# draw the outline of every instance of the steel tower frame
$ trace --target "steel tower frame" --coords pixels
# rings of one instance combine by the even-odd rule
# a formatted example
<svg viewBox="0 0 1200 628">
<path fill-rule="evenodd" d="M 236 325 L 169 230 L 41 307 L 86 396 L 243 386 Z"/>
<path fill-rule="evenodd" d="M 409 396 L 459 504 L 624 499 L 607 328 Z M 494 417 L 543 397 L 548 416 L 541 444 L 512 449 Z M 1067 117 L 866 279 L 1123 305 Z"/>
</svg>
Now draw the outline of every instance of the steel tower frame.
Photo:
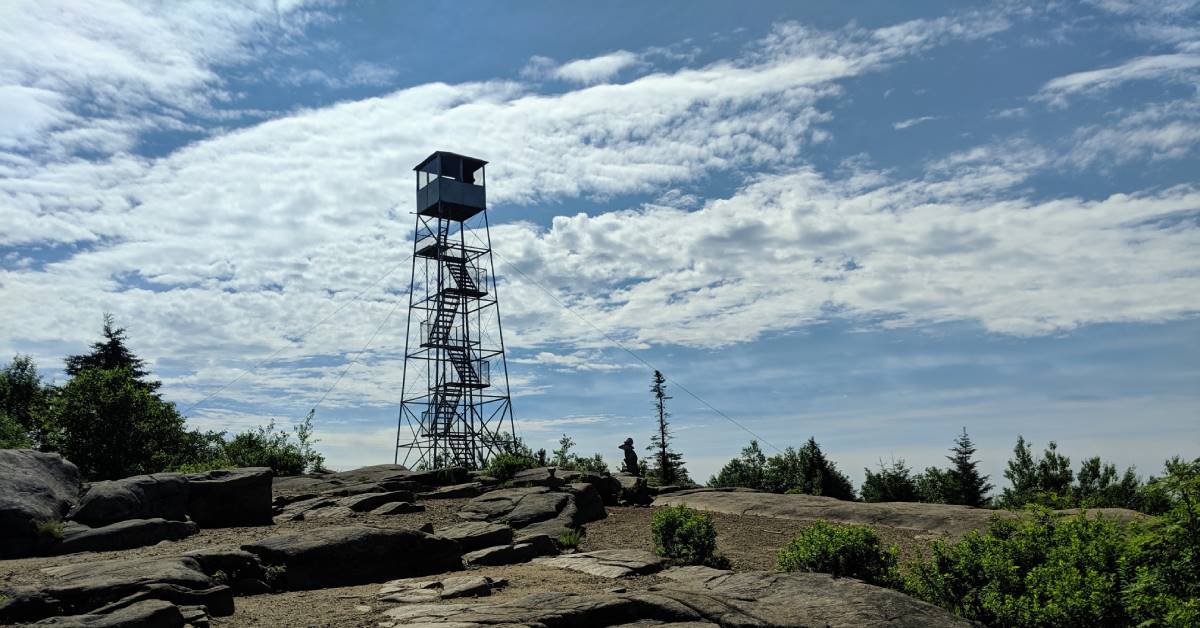
<svg viewBox="0 0 1200 628">
<path fill-rule="evenodd" d="M 475 469 L 486 465 L 493 455 L 510 450 L 516 439 L 486 206 L 485 161 L 439 150 L 414 167 L 417 177 L 417 204 L 400 409 L 394 462 L 413 468 L 437 468 L 454 465 Z"/>
</svg>

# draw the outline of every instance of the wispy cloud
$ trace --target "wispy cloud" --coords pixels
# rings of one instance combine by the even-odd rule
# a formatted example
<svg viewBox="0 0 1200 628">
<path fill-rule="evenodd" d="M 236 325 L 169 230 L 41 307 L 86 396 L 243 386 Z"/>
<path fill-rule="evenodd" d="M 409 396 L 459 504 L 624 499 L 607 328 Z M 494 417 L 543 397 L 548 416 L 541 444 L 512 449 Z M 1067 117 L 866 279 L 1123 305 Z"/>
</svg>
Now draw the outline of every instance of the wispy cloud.
<svg viewBox="0 0 1200 628">
<path fill-rule="evenodd" d="M 624 50 L 619 50 L 614 52 L 592 58 L 578 59 L 559 64 L 552 59 L 540 56 L 532 58 L 522 72 L 524 76 L 536 79 L 547 77 L 579 84 L 587 85 L 606 82 L 616 77 L 621 71 L 641 64 L 640 55 Z"/>
<path fill-rule="evenodd" d="M 923 117 L 911 118 L 893 123 L 893 128 L 897 130 L 902 130 L 930 121 L 940 119 L 936 116 L 921 116 Z"/>
</svg>

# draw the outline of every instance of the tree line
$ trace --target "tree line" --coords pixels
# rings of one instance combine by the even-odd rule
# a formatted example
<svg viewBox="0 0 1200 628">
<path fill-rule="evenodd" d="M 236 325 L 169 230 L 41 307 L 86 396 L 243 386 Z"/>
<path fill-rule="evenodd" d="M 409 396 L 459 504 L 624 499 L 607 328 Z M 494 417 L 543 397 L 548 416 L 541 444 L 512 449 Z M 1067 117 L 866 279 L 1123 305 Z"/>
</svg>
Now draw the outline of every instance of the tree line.
<svg viewBox="0 0 1200 628">
<path fill-rule="evenodd" d="M 153 379 L 143 360 L 128 349 L 126 332 L 106 313 L 100 339 L 85 353 L 64 358 L 65 382 L 60 385 L 44 381 L 31 357 L 17 354 L 0 372 L 0 448 L 30 448 L 59 453 L 74 463 L 90 481 L 172 470 L 190 471 L 236 466 L 269 466 L 281 474 L 296 474 L 322 467 L 325 459 L 314 449 L 312 412 L 290 433 L 276 428 L 274 422 L 230 436 L 223 432 L 187 429 L 185 417 L 159 394 L 160 381 Z"/>
</svg>

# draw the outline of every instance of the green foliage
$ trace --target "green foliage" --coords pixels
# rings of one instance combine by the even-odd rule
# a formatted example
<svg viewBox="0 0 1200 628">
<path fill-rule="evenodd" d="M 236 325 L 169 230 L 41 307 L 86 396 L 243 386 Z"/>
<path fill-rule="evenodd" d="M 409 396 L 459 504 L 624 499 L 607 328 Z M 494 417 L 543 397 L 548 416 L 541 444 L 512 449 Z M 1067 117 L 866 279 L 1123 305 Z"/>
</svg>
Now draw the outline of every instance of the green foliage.
<svg viewBox="0 0 1200 628">
<path fill-rule="evenodd" d="M 152 391 L 157 390 L 162 382 L 148 379 L 149 375 L 143 360 L 135 356 L 127 347 L 125 329 L 116 327 L 112 314 L 104 313 L 102 330 L 103 340 L 93 343 L 91 352 L 87 354 L 68 356 L 65 360 L 65 370 L 68 376 L 75 377 L 88 370 L 101 370 L 126 369 L 134 381 Z"/>
<path fill-rule="evenodd" d="M 1101 625 L 1192 626 L 1200 624 L 1200 459 L 1187 463 L 1176 458 L 1166 464 L 1166 476 L 1151 483 L 1158 499 L 1170 505 L 1164 515 L 1123 526 L 1110 519 L 1093 515 L 1058 516 L 1042 506 L 1031 506 L 1020 519 L 994 517 L 987 530 L 968 533 L 958 544 L 935 543 L 931 558 L 913 564 L 904 586 L 912 595 L 944 607 L 964 617 L 992 625 L 1015 626 L 1097 626 Z M 1062 464 L 1055 462 L 1052 468 L 1062 470 Z"/>
<path fill-rule="evenodd" d="M 265 567 L 264 572 L 264 581 L 273 591 L 282 591 L 285 587 L 287 570 L 285 565 L 270 565 Z"/>
<path fill-rule="evenodd" d="M 994 518 L 986 532 L 971 531 L 956 545 L 935 542 L 931 559 L 912 566 L 906 585 L 911 595 L 944 607 L 964 617 L 992 625 L 1015 626 L 1075 626 L 1122 625 L 1120 560 L 1125 546 L 1124 532 L 1113 520 L 1090 516 L 1056 517 L 1048 510 L 1038 508 L 1021 520 Z"/>
<path fill-rule="evenodd" d="M 54 387 L 43 382 L 31 357 L 17 354 L 8 365 L 0 370 L 0 448 L 36 447 L 45 451 L 54 447 L 57 434 L 50 412 L 50 403 L 57 391 Z"/>
<path fill-rule="evenodd" d="M 926 503 L 939 503 L 944 504 L 953 503 L 957 496 L 957 492 L 954 480 L 948 471 L 929 466 L 922 473 L 915 477 L 914 482 L 917 494 L 918 501 Z"/>
<path fill-rule="evenodd" d="M 977 461 L 973 457 L 976 450 L 964 427 L 962 433 L 955 439 L 955 446 L 951 449 L 952 455 L 947 457 L 951 464 L 947 471 L 951 482 L 952 492 L 947 503 L 979 507 L 985 506 L 989 501 L 988 493 L 993 487 L 988 481 L 988 476 L 979 474 Z"/>
<path fill-rule="evenodd" d="M 229 585 L 231 582 L 231 578 L 225 571 L 218 569 L 211 576 L 212 581 L 219 585 Z"/>
<path fill-rule="evenodd" d="M 1032 446 L 1020 435 L 1004 475 L 1011 485 L 1004 489 L 997 503 L 1003 508 L 1018 509 L 1030 503 L 1056 509 L 1078 507 L 1092 508 L 1103 507 L 1119 507 L 1142 510 L 1152 505 L 1145 502 L 1142 484 L 1131 466 L 1119 476 L 1115 465 L 1103 463 L 1098 456 L 1081 461 L 1078 475 L 1070 470 L 1070 458 L 1059 453 L 1055 442 L 1051 441 L 1040 459 L 1032 454 Z"/>
<path fill-rule="evenodd" d="M 0 409 L 0 449 L 10 449 L 29 448 L 33 446 L 33 442 L 29 435 L 20 422 L 10 416 L 2 409 Z"/>
<path fill-rule="evenodd" d="M 646 449 L 655 453 L 645 476 L 649 484 L 661 486 L 681 484 L 686 485 L 693 484 L 686 470 L 682 454 L 671 449 L 670 445 L 672 434 L 668 418 L 670 414 L 666 408 L 666 401 L 673 398 L 666 394 L 666 379 L 661 373 L 655 369 L 650 390 L 654 398 L 654 406 L 657 416 L 657 430 Z"/>
<path fill-rule="evenodd" d="M 608 473 L 608 468 L 601 455 L 597 453 L 590 457 L 581 457 L 571 452 L 575 444 L 574 440 L 564 433 L 559 442 L 560 447 L 552 452 L 553 457 L 549 461 L 550 465 L 560 469 L 596 473 Z"/>
<path fill-rule="evenodd" d="M 75 375 L 64 387 L 54 401 L 54 414 L 64 433 L 60 452 L 77 465 L 84 476 L 92 480 L 113 479 L 132 475 L 157 472 L 173 466 L 185 447 L 185 422 L 172 404 L 164 401 L 152 390 L 138 381 L 132 371 L 125 367 L 113 369 L 86 369 Z"/>
<path fill-rule="evenodd" d="M 35 536 L 39 545 L 46 546 L 52 546 L 62 540 L 64 528 L 63 523 L 56 521 L 44 521 L 35 524 Z"/>
<path fill-rule="evenodd" d="M 798 450 L 789 446 L 783 453 L 768 457 L 764 456 L 756 441 L 743 449 L 741 457 L 726 464 L 717 475 L 709 479 L 709 487 L 737 486 L 779 493 L 798 493 L 827 496 L 848 500 L 854 499 L 854 491 L 850 479 L 825 457 L 815 439 L 811 438 Z"/>
<path fill-rule="evenodd" d="M 878 473 L 874 473 L 869 469 L 865 469 L 865 479 L 860 492 L 862 500 L 868 502 L 908 502 L 919 501 L 919 496 L 915 479 L 911 476 L 911 472 L 902 459 L 898 460 L 893 459 L 890 464 L 886 465 L 880 460 Z"/>
<path fill-rule="evenodd" d="M 752 440 L 748 446 L 742 449 L 740 457 L 730 460 L 716 475 L 711 477 L 707 484 L 711 487 L 740 487 L 762 489 L 765 485 L 766 457 L 756 440 Z"/>
<path fill-rule="evenodd" d="M 536 459 L 525 455 L 506 453 L 500 453 L 492 457 L 486 470 L 487 474 L 501 481 L 511 480 L 517 473 L 523 470 L 533 468 L 537 465 Z"/>
<path fill-rule="evenodd" d="M 1125 589 L 1123 597 L 1130 620 L 1141 625 L 1192 626 L 1200 625 L 1200 457 L 1188 463 L 1176 457 L 1166 463 L 1164 478 L 1152 479 L 1147 488 L 1151 499 L 1170 505 L 1160 518 L 1153 518 L 1133 536 L 1126 567 L 1132 574 L 1132 584 Z"/>
<path fill-rule="evenodd" d="M 881 586 L 896 586 L 900 582 L 895 548 L 883 548 L 880 539 L 873 529 L 867 526 L 834 526 L 818 520 L 778 552 L 778 568 L 785 572 L 802 571 L 827 573 L 837 577 L 850 577 Z"/>
<path fill-rule="evenodd" d="M 580 530 L 576 529 L 572 529 L 559 535 L 558 540 L 558 547 L 565 549 L 574 549 L 578 547 L 582 540 L 582 534 Z"/>
<path fill-rule="evenodd" d="M 714 566 L 720 564 L 723 559 L 716 555 L 716 541 L 717 533 L 712 519 L 710 515 L 680 505 L 664 507 L 653 514 L 651 525 L 652 537 L 658 554 L 678 564 L 685 565 L 705 565 Z"/>
</svg>

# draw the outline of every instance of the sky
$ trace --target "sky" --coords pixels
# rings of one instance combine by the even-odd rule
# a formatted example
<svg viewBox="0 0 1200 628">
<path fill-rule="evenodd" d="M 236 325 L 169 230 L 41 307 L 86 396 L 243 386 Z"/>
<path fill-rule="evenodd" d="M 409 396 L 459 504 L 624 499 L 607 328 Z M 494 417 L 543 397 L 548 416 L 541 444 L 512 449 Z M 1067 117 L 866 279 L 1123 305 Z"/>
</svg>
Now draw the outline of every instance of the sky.
<svg viewBox="0 0 1200 628">
<path fill-rule="evenodd" d="M 755 437 L 768 453 L 814 438 L 860 484 L 864 468 L 899 457 L 916 469 L 942 464 L 955 435 L 966 428 L 996 486 L 1018 434 L 1041 448 L 1051 439 L 1075 461 L 1092 454 L 1150 475 L 1171 455 L 1200 456 L 1200 4 L 1186 0 L 1059 2 L 460 2 L 439 5 L 384 2 L 13 2 L 0 5 L 0 357 L 31 354 L 48 381 L 63 382 L 62 357 L 85 351 L 110 311 L 193 427 L 234 432 L 269 422 L 290 426 L 315 406 L 319 446 L 335 469 L 387 462 L 393 458 L 404 351 L 415 189 L 411 168 L 436 149 L 487 159 L 488 210 L 517 430 L 532 447 L 553 449 L 562 433 L 617 466 L 626 436 L 644 446 L 655 428 L 649 389 L 652 367 L 667 375 L 675 442 L 694 478 L 703 481 Z"/>
</svg>

